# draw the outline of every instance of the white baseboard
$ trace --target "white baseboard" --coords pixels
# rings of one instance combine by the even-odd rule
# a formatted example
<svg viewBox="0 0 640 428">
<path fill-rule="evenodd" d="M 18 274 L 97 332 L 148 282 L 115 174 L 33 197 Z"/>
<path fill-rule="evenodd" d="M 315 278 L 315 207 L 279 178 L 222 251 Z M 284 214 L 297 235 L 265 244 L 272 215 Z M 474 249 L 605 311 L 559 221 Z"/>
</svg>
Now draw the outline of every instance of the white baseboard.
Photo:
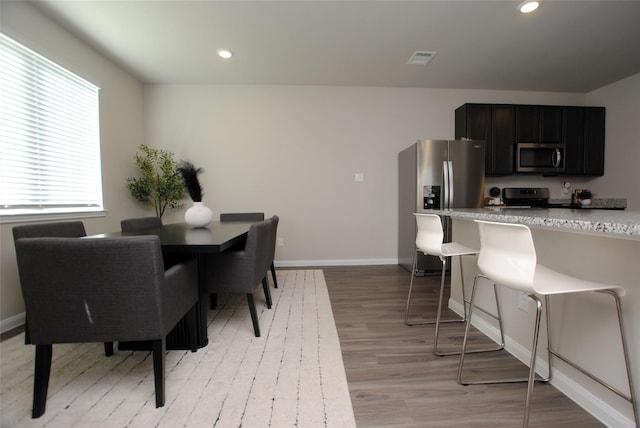
<svg viewBox="0 0 640 428">
<path fill-rule="evenodd" d="M 22 325 L 24 325 L 26 317 L 25 312 L 14 316 L 0 321 L 0 333 L 4 333 Z"/>
<path fill-rule="evenodd" d="M 281 267 L 285 268 L 292 267 L 310 267 L 333 266 L 357 266 L 380 265 L 398 265 L 398 258 L 392 258 L 390 259 L 340 259 L 334 260 L 330 259 L 326 260 L 280 260 L 274 261 L 275 267 Z"/>
<path fill-rule="evenodd" d="M 635 422 L 583 387 L 561 369 L 553 367 L 553 376 L 550 383 L 557 389 L 564 394 L 590 414 L 608 427 L 635 428 Z M 529 349 L 514 341 L 509 336 L 505 336 L 505 350 L 528 366 L 531 356 Z M 473 317 L 472 325 L 496 342 L 500 343 L 500 333 L 498 328 L 480 317 Z M 547 362 L 538 355 L 536 359 L 536 372 L 547 376 Z M 455 301 L 449 299 L 449 308 L 462 317 L 463 311 L 462 305 Z M 582 376 L 576 371 L 572 371 L 578 375 Z M 572 369 L 567 365 L 568 370 Z"/>
</svg>

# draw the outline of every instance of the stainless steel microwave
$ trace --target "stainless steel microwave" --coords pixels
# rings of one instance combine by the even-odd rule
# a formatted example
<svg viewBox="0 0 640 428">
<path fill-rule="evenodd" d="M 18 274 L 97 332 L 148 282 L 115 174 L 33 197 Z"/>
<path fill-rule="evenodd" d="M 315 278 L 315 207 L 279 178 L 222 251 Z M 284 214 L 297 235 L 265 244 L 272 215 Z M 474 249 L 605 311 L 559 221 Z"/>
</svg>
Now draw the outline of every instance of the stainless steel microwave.
<svg viewBox="0 0 640 428">
<path fill-rule="evenodd" d="M 529 172 L 552 173 L 564 172 L 565 168 L 565 146 L 561 144 L 531 143 L 518 143 L 516 147 L 516 172 Z"/>
</svg>

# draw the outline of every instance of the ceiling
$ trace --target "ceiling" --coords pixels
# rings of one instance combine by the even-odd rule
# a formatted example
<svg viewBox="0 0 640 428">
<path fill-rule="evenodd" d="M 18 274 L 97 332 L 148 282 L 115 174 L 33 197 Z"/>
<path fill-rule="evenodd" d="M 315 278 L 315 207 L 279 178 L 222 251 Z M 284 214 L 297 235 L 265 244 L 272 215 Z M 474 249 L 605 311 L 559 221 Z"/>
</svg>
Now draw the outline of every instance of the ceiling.
<svg viewBox="0 0 640 428">
<path fill-rule="evenodd" d="M 519 1 L 327 1 L 251 1 L 125 0 L 99 1 L 39 0 L 34 5 L 123 66 L 143 82 L 175 84 L 253 84 L 318 85 L 547 91 L 585 93 L 640 72 L 640 1 L 544 1 L 536 12 L 524 16 L 517 9 Z M 436 51 L 429 65 L 408 65 L 407 61 L 416 50 Z M 221 60 L 214 52 L 223 46 L 236 53 L 231 60 Z"/>
</svg>

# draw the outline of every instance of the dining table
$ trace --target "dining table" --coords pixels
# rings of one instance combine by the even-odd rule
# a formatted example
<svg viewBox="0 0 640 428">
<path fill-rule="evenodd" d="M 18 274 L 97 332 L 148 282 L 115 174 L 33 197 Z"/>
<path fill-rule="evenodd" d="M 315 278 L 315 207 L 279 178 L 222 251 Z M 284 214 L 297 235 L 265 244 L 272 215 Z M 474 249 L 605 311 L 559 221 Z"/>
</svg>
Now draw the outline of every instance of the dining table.
<svg viewBox="0 0 640 428">
<path fill-rule="evenodd" d="M 86 238 L 108 238 L 147 235 L 155 235 L 159 237 L 163 256 L 166 260 L 178 260 L 182 258 L 195 257 L 197 262 L 199 297 L 196 309 L 197 330 L 196 337 L 196 348 L 203 348 L 208 344 L 207 327 L 207 312 L 209 308 L 210 296 L 207 285 L 206 270 L 207 258 L 226 251 L 240 250 L 244 247 L 249 229 L 254 222 L 226 222 L 214 221 L 206 227 L 195 228 L 185 223 L 171 223 L 159 227 L 131 230 L 126 232 L 118 231 L 87 236 Z M 188 322 L 183 318 L 166 337 L 166 349 L 190 349 Z M 118 346 L 122 349 L 138 350 L 148 348 L 146 343 L 121 342 Z"/>
</svg>

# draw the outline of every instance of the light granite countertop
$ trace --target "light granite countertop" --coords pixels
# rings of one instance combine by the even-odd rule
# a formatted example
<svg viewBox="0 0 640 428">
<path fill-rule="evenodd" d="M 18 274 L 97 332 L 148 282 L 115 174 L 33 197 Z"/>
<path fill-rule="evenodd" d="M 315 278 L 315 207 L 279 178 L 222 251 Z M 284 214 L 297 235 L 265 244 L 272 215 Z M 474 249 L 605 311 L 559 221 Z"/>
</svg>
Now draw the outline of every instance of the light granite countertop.
<svg viewBox="0 0 640 428">
<path fill-rule="evenodd" d="M 549 209 L 539 208 L 508 208 L 491 207 L 487 208 L 442 210 L 426 210 L 421 212 L 438 214 L 456 219 L 471 220 L 477 219 L 500 222 L 525 224 L 532 227 L 555 229 L 570 232 L 585 233 L 620 238 L 640 240 L 640 212 L 632 212 L 620 210 L 565 209 L 553 208 Z"/>
</svg>

